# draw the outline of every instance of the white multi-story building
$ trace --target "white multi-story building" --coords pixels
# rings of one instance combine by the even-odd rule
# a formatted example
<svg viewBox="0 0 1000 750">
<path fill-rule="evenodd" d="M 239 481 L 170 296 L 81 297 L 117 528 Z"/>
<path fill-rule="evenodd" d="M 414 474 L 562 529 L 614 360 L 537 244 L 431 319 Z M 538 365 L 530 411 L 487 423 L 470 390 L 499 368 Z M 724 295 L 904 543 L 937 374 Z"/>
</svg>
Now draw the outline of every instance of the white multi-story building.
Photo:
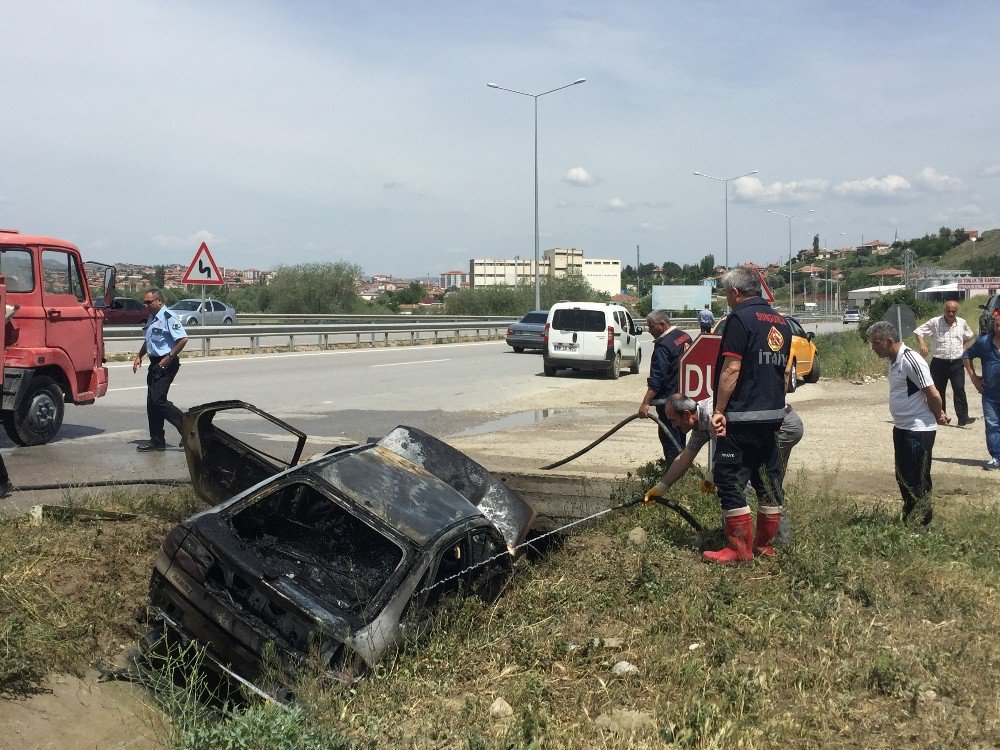
<svg viewBox="0 0 1000 750">
<path fill-rule="evenodd" d="M 460 288 L 469 284 L 469 275 L 466 271 L 453 270 L 451 271 L 440 273 L 440 285 L 446 289 L 453 287 Z"/>
<path fill-rule="evenodd" d="M 586 259 L 581 250 L 574 248 L 552 248 L 545 251 L 538 265 L 539 275 L 548 278 L 562 278 L 569 274 L 580 274 L 598 291 L 613 295 L 621 292 L 621 262 L 616 259 Z M 469 281 L 472 288 L 490 286 L 516 286 L 520 283 L 533 282 L 535 265 L 532 259 L 470 259 Z"/>
</svg>

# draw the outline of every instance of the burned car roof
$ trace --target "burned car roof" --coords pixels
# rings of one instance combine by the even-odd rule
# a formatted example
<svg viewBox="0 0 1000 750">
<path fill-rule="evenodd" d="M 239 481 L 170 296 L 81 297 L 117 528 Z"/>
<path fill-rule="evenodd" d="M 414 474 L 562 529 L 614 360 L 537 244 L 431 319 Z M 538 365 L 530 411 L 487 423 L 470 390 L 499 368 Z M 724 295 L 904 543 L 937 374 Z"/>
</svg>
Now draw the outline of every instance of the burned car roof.
<svg viewBox="0 0 1000 750">
<path fill-rule="evenodd" d="M 381 445 L 373 445 L 358 450 L 323 457 L 301 467 L 299 471 L 310 472 L 329 484 L 349 500 L 364 508 L 418 546 L 425 544 L 442 530 L 470 517 L 483 515 L 476 506 L 444 482 Z"/>
</svg>

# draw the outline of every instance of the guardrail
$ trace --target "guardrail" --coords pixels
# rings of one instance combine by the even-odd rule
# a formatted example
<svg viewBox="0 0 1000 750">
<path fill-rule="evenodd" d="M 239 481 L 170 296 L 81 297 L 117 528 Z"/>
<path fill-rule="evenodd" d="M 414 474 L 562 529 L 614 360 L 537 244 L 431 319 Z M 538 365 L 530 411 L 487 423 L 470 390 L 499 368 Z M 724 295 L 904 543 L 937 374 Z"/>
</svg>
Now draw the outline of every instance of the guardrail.
<svg viewBox="0 0 1000 750">
<path fill-rule="evenodd" d="M 440 316 L 420 316 L 432 319 L 429 323 L 418 320 L 399 321 L 399 316 L 373 316 L 391 318 L 395 323 L 361 323 L 357 322 L 310 324 L 302 322 L 291 324 L 270 324 L 214 326 L 191 326 L 187 328 L 188 338 L 199 341 L 202 355 L 211 356 L 213 342 L 247 340 L 247 346 L 218 346 L 218 348 L 247 349 L 252 353 L 259 353 L 264 339 L 281 339 L 283 343 L 270 345 L 286 347 L 290 351 L 295 351 L 297 345 L 315 346 L 321 349 L 328 349 L 332 346 L 389 346 L 393 340 L 410 344 L 468 339 L 479 341 L 500 338 L 517 318 L 480 318 L 467 316 L 463 319 Z M 114 326 L 104 328 L 104 342 L 136 342 L 136 351 L 143 340 L 143 328 L 136 326 Z M 840 316 L 809 315 L 796 318 L 803 324 L 839 320 Z M 683 328 L 697 328 L 697 318 L 672 318 L 671 323 Z"/>
<path fill-rule="evenodd" d="M 373 347 L 378 345 L 389 346 L 392 340 L 406 342 L 410 344 L 467 339 L 482 340 L 484 332 L 489 340 L 501 336 L 515 319 L 495 319 L 491 322 L 476 320 L 466 322 L 445 320 L 432 323 L 413 323 L 408 325 L 368 324 L 326 324 L 211 326 L 192 326 L 187 329 L 188 339 L 200 341 L 203 357 L 212 354 L 212 341 L 250 340 L 248 347 L 222 347 L 227 348 L 248 348 L 251 353 L 259 352 L 263 340 L 270 338 L 287 339 L 287 344 L 283 343 L 274 346 L 287 346 L 293 352 L 297 345 L 317 346 L 322 349 L 346 345 L 360 347 L 364 344 Z M 137 342 L 136 350 L 143 339 L 143 329 L 139 327 L 109 327 L 104 330 L 104 342 Z M 305 342 L 309 337 L 316 337 L 313 341 Z"/>
</svg>

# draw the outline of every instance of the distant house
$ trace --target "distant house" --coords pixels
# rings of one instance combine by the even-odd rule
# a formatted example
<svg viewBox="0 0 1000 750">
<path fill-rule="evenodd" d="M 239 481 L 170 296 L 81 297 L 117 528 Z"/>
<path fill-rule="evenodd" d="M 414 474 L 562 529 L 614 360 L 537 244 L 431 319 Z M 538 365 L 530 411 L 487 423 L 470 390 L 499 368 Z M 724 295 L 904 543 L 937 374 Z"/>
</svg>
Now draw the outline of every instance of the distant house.
<svg viewBox="0 0 1000 750">
<path fill-rule="evenodd" d="M 863 250 L 869 250 L 874 255 L 883 255 L 888 253 L 890 249 L 890 246 L 880 240 L 876 240 L 859 245 L 856 249 L 860 251 Z"/>
</svg>

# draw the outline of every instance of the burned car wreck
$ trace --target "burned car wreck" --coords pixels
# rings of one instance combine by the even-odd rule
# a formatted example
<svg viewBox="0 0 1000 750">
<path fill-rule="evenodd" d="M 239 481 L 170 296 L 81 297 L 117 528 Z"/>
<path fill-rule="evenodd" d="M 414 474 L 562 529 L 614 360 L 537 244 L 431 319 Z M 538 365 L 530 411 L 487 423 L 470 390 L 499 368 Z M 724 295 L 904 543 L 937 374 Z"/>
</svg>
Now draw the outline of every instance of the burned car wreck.
<svg viewBox="0 0 1000 750">
<path fill-rule="evenodd" d="M 377 442 L 340 448 L 299 464 L 307 435 L 255 407 L 241 401 L 222 401 L 193 408 L 184 415 L 183 432 L 189 470 L 197 495 L 214 506 L 179 523 L 167 536 L 156 558 L 150 586 L 150 615 L 153 625 L 166 636 L 203 645 L 208 666 L 252 685 L 260 674 L 265 651 L 272 644 L 282 672 L 293 674 L 310 659 L 320 659 L 320 668 L 331 677 L 345 679 L 374 664 L 420 624 L 443 595 L 463 591 L 494 598 L 512 571 L 516 547 L 523 542 L 534 520 L 534 510 L 519 496 L 470 458 L 418 429 L 401 425 Z M 273 439 L 296 446 L 284 460 L 255 444 L 253 435 L 238 435 L 221 416 L 245 415 L 283 433 Z"/>
</svg>

